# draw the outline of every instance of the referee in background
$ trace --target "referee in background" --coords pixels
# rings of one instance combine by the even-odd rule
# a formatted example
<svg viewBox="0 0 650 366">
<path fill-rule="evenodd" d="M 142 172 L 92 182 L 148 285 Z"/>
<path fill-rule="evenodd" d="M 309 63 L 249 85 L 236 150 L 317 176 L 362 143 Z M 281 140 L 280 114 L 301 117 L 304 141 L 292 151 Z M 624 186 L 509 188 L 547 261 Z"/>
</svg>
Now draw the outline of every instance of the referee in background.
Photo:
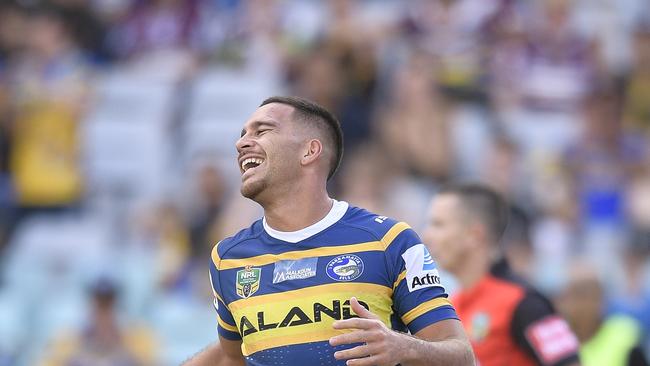
<svg viewBox="0 0 650 366">
<path fill-rule="evenodd" d="M 522 366 L 535 365 L 574 366 L 580 364 L 578 355 L 579 343 L 566 321 L 557 314 L 550 301 L 529 285 L 511 273 L 499 243 L 507 225 L 509 208 L 501 196 L 487 187 L 476 184 L 458 184 L 443 188 L 431 201 L 427 227 L 423 237 L 440 266 L 458 278 L 461 289 L 451 299 L 469 337 L 477 359 L 481 366 L 513 365 Z"/>
</svg>

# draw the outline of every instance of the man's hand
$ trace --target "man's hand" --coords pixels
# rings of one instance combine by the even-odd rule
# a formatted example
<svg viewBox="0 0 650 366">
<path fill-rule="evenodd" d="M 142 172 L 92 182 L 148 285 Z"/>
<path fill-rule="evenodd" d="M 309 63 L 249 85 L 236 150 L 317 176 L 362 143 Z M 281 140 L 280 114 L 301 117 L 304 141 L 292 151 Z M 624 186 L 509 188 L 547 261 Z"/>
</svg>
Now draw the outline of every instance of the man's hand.
<svg viewBox="0 0 650 366">
<path fill-rule="evenodd" d="M 356 298 L 352 297 L 350 301 L 352 310 L 361 317 L 337 321 L 332 325 L 336 329 L 355 329 L 351 332 L 333 337 L 329 340 L 330 345 L 335 346 L 346 344 L 359 343 L 363 344 L 347 350 L 338 351 L 334 353 L 335 358 L 339 360 L 347 359 L 347 365 L 370 366 L 370 365 L 389 366 L 394 366 L 404 359 L 403 354 L 405 350 L 403 346 L 403 337 L 409 337 L 394 331 L 388 328 L 377 316 L 360 305 Z"/>
</svg>

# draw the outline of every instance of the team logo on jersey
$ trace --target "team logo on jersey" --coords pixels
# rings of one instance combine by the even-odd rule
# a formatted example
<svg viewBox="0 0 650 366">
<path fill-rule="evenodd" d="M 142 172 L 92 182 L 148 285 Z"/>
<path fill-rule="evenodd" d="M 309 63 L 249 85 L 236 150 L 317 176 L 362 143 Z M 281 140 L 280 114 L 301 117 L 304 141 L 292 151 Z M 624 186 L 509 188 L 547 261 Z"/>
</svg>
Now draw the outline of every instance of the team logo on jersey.
<svg viewBox="0 0 650 366">
<path fill-rule="evenodd" d="M 359 277 L 363 272 L 364 268 L 364 264 L 360 257 L 352 254 L 348 254 L 344 255 L 341 255 L 334 258 L 326 265 L 326 272 L 329 277 L 337 281 L 351 281 Z"/>
<path fill-rule="evenodd" d="M 239 297 L 243 298 L 247 298 L 249 297 L 259 290 L 260 281 L 261 277 L 261 268 L 252 268 L 248 265 L 245 269 L 241 270 L 236 273 L 236 292 Z"/>
<path fill-rule="evenodd" d="M 306 259 L 294 260 L 284 260 L 276 262 L 274 266 L 273 281 L 274 284 L 290 280 L 296 280 L 310 278 L 316 275 L 317 264 L 318 258 L 304 258 Z"/>
<path fill-rule="evenodd" d="M 479 342 L 483 340 L 488 335 L 490 324 L 490 317 L 487 313 L 479 312 L 472 317 L 471 322 L 471 329 L 469 333 L 470 338 L 474 342 Z"/>
<path fill-rule="evenodd" d="M 409 292 L 425 288 L 439 286 L 437 287 L 442 287 L 440 277 L 436 266 L 428 250 L 424 244 L 417 244 L 405 251 L 402 256 L 405 262 L 406 272 L 406 279 Z"/>
</svg>

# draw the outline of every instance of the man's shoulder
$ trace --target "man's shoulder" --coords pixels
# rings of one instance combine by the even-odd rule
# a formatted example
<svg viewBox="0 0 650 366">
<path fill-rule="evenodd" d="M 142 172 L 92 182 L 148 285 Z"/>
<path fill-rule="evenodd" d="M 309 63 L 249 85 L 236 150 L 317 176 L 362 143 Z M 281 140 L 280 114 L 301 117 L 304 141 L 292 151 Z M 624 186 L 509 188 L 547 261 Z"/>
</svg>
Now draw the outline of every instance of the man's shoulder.
<svg viewBox="0 0 650 366">
<path fill-rule="evenodd" d="M 378 239 L 384 238 L 392 232 L 401 231 L 410 227 L 405 223 L 390 217 L 375 213 L 365 209 L 351 205 L 347 213 L 341 221 L 344 224 L 364 230 L 370 233 Z"/>
<path fill-rule="evenodd" d="M 214 246 L 213 251 L 213 259 L 216 254 L 218 258 L 223 258 L 226 252 L 241 243 L 247 240 L 254 239 L 260 236 L 263 230 L 262 221 L 261 219 L 252 223 L 250 226 L 243 229 L 231 236 L 225 238 L 220 241 Z"/>
</svg>

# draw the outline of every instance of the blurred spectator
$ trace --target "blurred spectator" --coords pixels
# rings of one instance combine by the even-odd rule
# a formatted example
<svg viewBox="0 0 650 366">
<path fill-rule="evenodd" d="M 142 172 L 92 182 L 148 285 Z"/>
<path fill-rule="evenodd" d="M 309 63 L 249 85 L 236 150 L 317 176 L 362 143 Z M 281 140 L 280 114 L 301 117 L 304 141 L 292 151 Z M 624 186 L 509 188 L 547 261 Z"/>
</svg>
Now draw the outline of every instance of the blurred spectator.
<svg viewBox="0 0 650 366">
<path fill-rule="evenodd" d="M 551 161 L 541 167 L 542 179 L 532 180 L 531 189 L 537 216 L 532 228 L 535 274 L 532 282 L 544 291 L 553 293 L 563 283 L 570 258 L 578 252 L 580 241 L 578 241 L 579 233 L 578 225 L 579 217 L 578 204 L 575 191 L 567 172 L 562 169 L 557 162 Z"/>
<path fill-rule="evenodd" d="M 94 12 L 90 2 L 83 0 L 50 0 L 52 4 L 56 5 L 60 10 L 66 25 L 79 48 L 88 54 L 88 56 L 97 61 L 105 61 L 110 58 L 106 45 L 106 31 L 104 21 L 98 14 Z"/>
<path fill-rule="evenodd" d="M 632 234 L 628 244 L 625 248 L 623 254 L 624 279 L 621 285 L 614 290 L 611 299 L 608 310 L 611 315 L 621 314 L 629 316 L 635 319 L 642 328 L 643 334 L 646 340 L 650 335 L 650 286 L 648 282 L 650 275 L 648 265 L 650 262 L 650 231 L 647 229 L 636 229 Z"/>
<path fill-rule="evenodd" d="M 595 75 L 596 68 L 592 42 L 577 31 L 572 21 L 573 2 L 565 0 L 550 0 L 536 3 L 543 8 L 537 13 L 529 14 L 527 21 L 532 22 L 527 28 L 527 38 L 524 63 L 521 78 L 517 85 L 518 103 L 515 113 L 502 116 L 508 132 L 525 151 L 548 154 L 560 154 L 578 138 L 583 125 L 580 116 L 582 99 L 589 91 L 594 78 L 601 75 Z M 512 52 L 516 63 L 519 56 L 517 52 Z"/>
<path fill-rule="evenodd" d="M 625 95 L 625 105 L 624 114 L 626 125 L 630 128 L 646 135 L 650 137 L 650 20 L 647 25 L 639 27 L 634 36 L 634 64 L 629 76 L 629 82 L 626 88 Z"/>
<path fill-rule="evenodd" d="M 338 73 L 342 78 L 341 89 L 342 93 L 337 115 L 339 116 L 346 139 L 345 148 L 351 152 L 358 144 L 369 137 L 371 121 L 372 104 L 375 92 L 377 74 L 376 55 L 376 47 L 373 35 L 376 26 L 363 21 L 358 3 L 350 0 L 337 0 L 329 2 L 331 12 L 322 45 L 335 63 Z"/>
<path fill-rule="evenodd" d="M 624 240 L 626 225 L 626 220 L 624 208 L 625 191 L 632 175 L 647 162 L 647 150 L 642 139 L 622 128 L 621 115 L 621 98 L 612 89 L 601 91 L 596 91 L 586 100 L 585 127 L 582 138 L 569 150 L 565 163 L 571 175 L 579 204 L 580 229 L 582 234 L 581 251 L 598 262 L 604 270 L 617 271 L 618 260 L 611 260 L 621 254 L 621 244 Z"/>
<path fill-rule="evenodd" d="M 127 326 L 121 323 L 116 310 L 119 295 L 114 283 L 106 279 L 102 279 L 94 283 L 91 290 L 92 312 L 89 324 L 83 329 L 69 335 L 63 335 L 52 341 L 47 355 L 40 364 L 44 366 L 136 366 L 156 365 L 157 353 L 156 344 L 150 331 L 143 327 Z"/>
<path fill-rule="evenodd" d="M 215 243 L 211 242 L 210 229 L 212 224 L 223 210 L 225 203 L 226 188 L 221 173 L 215 166 L 206 164 L 201 166 L 195 174 L 191 189 L 190 196 L 187 200 L 188 206 L 186 216 L 187 214 L 191 241 L 191 257 L 194 259 L 203 260 L 210 252 L 212 247 Z"/>
<path fill-rule="evenodd" d="M 410 1 L 406 7 L 407 14 L 404 24 L 406 31 L 412 34 L 418 45 L 424 48 L 436 58 L 440 65 L 437 76 L 438 83 L 448 91 L 459 97 L 476 98 L 482 92 L 484 75 L 482 69 L 485 54 L 482 43 L 487 39 L 485 29 L 492 20 L 508 2 L 499 0 L 494 1 L 460 0 L 435 0 L 433 1 Z"/>
<path fill-rule="evenodd" d="M 182 286 L 191 252 L 190 233 L 179 208 L 175 203 L 167 201 L 156 205 L 144 211 L 134 222 L 133 232 L 134 245 L 140 247 L 145 251 L 143 260 L 148 259 L 153 259 L 152 268 L 142 269 L 153 273 L 156 287 L 173 289 L 178 286 Z"/>
<path fill-rule="evenodd" d="M 511 201 L 516 201 L 521 204 L 526 204 L 525 199 L 530 192 L 526 192 L 524 187 L 528 185 L 524 177 L 525 175 L 522 168 L 520 158 L 520 150 L 518 146 L 504 136 L 497 136 L 493 142 L 483 165 L 480 173 L 482 181 L 498 192 L 506 197 Z"/>
<path fill-rule="evenodd" d="M 27 26 L 30 30 L 26 33 L 25 48 L 10 65 L 9 89 L 12 106 L 15 112 L 11 124 L 10 170 L 16 190 L 18 204 L 23 214 L 35 211 L 69 208 L 77 204 L 82 197 L 83 183 L 78 158 L 78 123 L 84 111 L 88 88 L 88 69 L 85 61 L 67 30 L 61 13 L 54 7 L 36 8 L 29 16 Z"/>
<path fill-rule="evenodd" d="M 11 91 L 9 83 L 10 74 L 8 68 L 14 58 L 24 45 L 24 41 L 22 37 L 26 24 L 26 14 L 18 5 L 11 2 L 2 2 L 0 6 L 0 252 L 1 252 L 12 230 L 14 199 L 14 193 L 9 169 L 10 133 L 10 125 L 13 113 L 11 102 Z"/>
<path fill-rule="evenodd" d="M 425 55 L 416 53 L 398 69 L 394 77 L 393 89 L 385 106 L 379 106 L 376 130 L 383 147 L 392 152 L 388 157 L 395 166 L 409 173 L 439 180 L 444 180 L 449 173 L 449 168 L 452 158 L 449 144 L 448 117 L 449 102 L 436 90 L 433 75 L 434 68 L 430 59 Z"/>
<path fill-rule="evenodd" d="M 296 95 L 302 95 L 317 102 L 330 110 L 340 111 L 340 105 L 343 97 L 344 81 L 342 76 L 339 72 L 339 66 L 333 56 L 327 52 L 327 50 L 319 47 L 315 47 L 301 57 L 294 70 L 293 91 Z M 342 122 L 342 128 L 346 124 Z"/>
<path fill-rule="evenodd" d="M 26 28 L 26 17 L 25 10 L 16 3 L 12 1 L 4 1 L 0 3 L 0 75 L 4 75 L 6 72 L 7 61 L 21 49 L 24 43 L 24 37 Z"/>
<path fill-rule="evenodd" d="M 193 42 L 197 36 L 198 0 L 185 1 L 179 0 L 145 0 L 132 2 L 133 8 L 126 14 L 126 18 L 112 30 L 111 43 L 114 52 L 122 57 L 131 57 L 161 51 L 173 50 L 184 51 L 192 50 Z"/>
<path fill-rule="evenodd" d="M 623 129 L 621 121 L 621 107 L 620 98 L 612 90 L 593 93 L 586 101 L 586 123 L 583 137 L 569 150 L 567 158 L 568 170 L 573 176 L 580 199 L 583 219 L 585 224 L 603 222 L 621 223 L 623 219 L 623 190 L 630 174 L 643 165 L 646 151 L 642 140 Z"/>
<path fill-rule="evenodd" d="M 567 284 L 558 299 L 558 306 L 560 310 L 566 317 L 581 343 L 580 357 L 583 366 L 643 366 L 648 365 L 639 346 L 640 338 L 640 328 L 634 319 L 620 315 L 604 317 L 604 309 L 605 295 L 599 275 L 595 268 L 583 263 L 573 263 Z"/>
<path fill-rule="evenodd" d="M 642 230 L 650 230 L 650 167 L 646 165 L 646 166 L 638 169 L 633 173 L 626 191 L 626 216 L 629 220 L 631 225 L 639 228 Z"/>
<path fill-rule="evenodd" d="M 486 87 L 490 101 L 497 113 L 510 113 L 521 101 L 521 80 L 526 76 L 527 56 L 526 50 L 528 40 L 527 13 L 520 9 L 513 9 L 508 12 L 504 12 L 499 21 L 494 23 L 492 29 L 493 39 L 487 55 L 486 63 L 488 70 L 489 83 Z"/>
<path fill-rule="evenodd" d="M 294 93 L 311 99 L 331 110 L 339 117 L 346 138 L 344 142 L 346 151 L 352 151 L 369 138 L 372 120 L 371 116 L 377 83 L 377 68 L 375 34 L 377 26 L 364 21 L 358 2 L 347 0 L 327 1 L 328 21 L 320 37 L 304 56 L 298 58 L 293 73 L 295 78 Z"/>
</svg>

